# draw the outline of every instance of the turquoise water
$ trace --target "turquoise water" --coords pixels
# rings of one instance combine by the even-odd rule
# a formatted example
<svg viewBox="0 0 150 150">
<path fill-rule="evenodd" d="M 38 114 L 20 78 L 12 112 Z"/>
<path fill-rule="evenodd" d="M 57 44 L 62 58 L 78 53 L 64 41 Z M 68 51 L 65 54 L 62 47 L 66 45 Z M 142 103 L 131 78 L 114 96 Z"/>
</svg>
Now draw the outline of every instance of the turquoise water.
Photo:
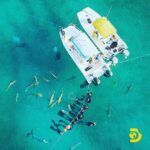
<svg viewBox="0 0 150 150">
<path fill-rule="evenodd" d="M 59 150 L 67 150 L 74 145 L 80 142 L 82 143 L 75 149 L 80 150 L 117 150 L 120 146 L 124 150 L 147 150 L 150 145 L 149 139 L 150 129 L 150 121 L 149 117 L 150 111 L 150 94 L 149 90 L 150 80 L 150 69 L 149 65 L 150 61 L 149 57 L 150 37 L 149 31 L 150 23 L 150 0 L 138 0 L 134 1 L 124 0 L 120 0 L 116 1 L 112 0 L 57 0 L 53 1 L 43 0 L 37 0 L 33 1 L 29 0 L 1 0 L 0 5 L 0 75 L 1 79 L 0 88 L 0 150 L 46 150 L 50 149 Z M 88 5 L 101 14 L 106 15 L 111 6 L 112 8 L 109 18 L 110 20 L 118 30 L 119 35 L 122 37 L 129 47 L 130 55 L 129 60 L 112 68 L 113 72 L 113 76 L 108 79 L 103 77 L 101 85 L 97 87 L 91 86 L 90 88 L 93 93 L 92 102 L 88 110 L 85 115 L 85 120 L 90 121 L 97 121 L 96 127 L 89 127 L 77 125 L 73 130 L 61 136 L 51 130 L 50 131 L 51 119 L 57 120 L 60 119 L 57 115 L 58 110 L 67 108 L 67 105 L 72 102 L 75 96 L 85 94 L 87 89 L 80 89 L 79 85 L 84 79 L 80 72 L 75 65 L 66 52 L 61 42 L 58 32 L 60 27 L 64 27 L 71 23 L 75 23 L 83 30 L 78 21 L 76 13 Z M 48 99 L 54 90 L 57 98 L 63 89 L 64 93 L 63 102 L 52 109 L 48 109 Z M 133 127 L 138 128 L 143 136 L 142 140 L 138 143 L 129 143 L 129 129 Z M 48 144 L 42 144 L 30 138 L 26 139 L 26 133 L 33 128 L 35 133 L 40 137 L 50 138 L 52 142 Z M 40 83 L 36 88 L 30 89 L 26 94 L 25 89 L 32 81 L 34 75 L 37 75 Z M 42 77 L 50 78 L 50 70 L 58 75 L 59 81 L 52 80 L 48 83 L 43 82 Z M 6 92 L 5 90 L 11 80 L 17 80 L 16 84 Z M 108 103 L 112 108 L 112 116 L 108 118 L 106 112 Z M 61 60 L 55 60 L 56 51 L 56 46 L 61 54 Z M 36 92 L 42 92 L 43 98 L 37 98 L 31 95 Z M 21 41 L 26 42 L 24 47 L 17 47 L 16 44 Z M 73 75 L 77 77 L 72 81 L 65 80 Z M 132 87 L 126 95 L 125 92 L 130 84 Z M 17 103 L 15 99 L 17 91 L 19 94 L 19 98 Z M 123 57 L 119 57 L 121 62 Z"/>
</svg>

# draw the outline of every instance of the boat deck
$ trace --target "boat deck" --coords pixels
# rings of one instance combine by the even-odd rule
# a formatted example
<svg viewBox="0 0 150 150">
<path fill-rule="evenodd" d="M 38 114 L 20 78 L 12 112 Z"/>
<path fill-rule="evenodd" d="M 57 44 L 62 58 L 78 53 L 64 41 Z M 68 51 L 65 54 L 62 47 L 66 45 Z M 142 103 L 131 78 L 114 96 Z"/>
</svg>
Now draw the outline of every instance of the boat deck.
<svg viewBox="0 0 150 150">
<path fill-rule="evenodd" d="M 68 53 L 71 57 L 82 73 L 86 79 L 89 84 L 92 82 L 94 77 L 98 78 L 102 76 L 104 73 L 104 67 L 109 68 L 109 64 L 106 64 L 101 55 L 100 55 L 98 50 L 90 40 L 85 33 L 84 33 L 79 30 L 74 26 L 70 26 L 62 30 L 65 32 L 64 36 L 60 34 L 62 41 Z"/>
</svg>

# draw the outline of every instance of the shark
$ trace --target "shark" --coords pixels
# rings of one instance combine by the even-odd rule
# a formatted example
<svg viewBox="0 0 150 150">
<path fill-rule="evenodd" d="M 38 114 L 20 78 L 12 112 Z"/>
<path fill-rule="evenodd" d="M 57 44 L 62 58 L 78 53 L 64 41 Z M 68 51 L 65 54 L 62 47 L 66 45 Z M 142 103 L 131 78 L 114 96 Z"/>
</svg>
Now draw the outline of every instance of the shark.
<svg viewBox="0 0 150 150">
<path fill-rule="evenodd" d="M 6 91 L 7 91 L 16 84 L 17 81 L 15 80 L 12 81 L 11 80 L 7 88 L 6 87 Z"/>
<path fill-rule="evenodd" d="M 54 98 L 55 92 L 53 92 L 50 98 L 49 102 L 49 106 L 51 106 L 54 102 Z"/>
<path fill-rule="evenodd" d="M 63 94 L 63 90 L 57 100 L 57 104 L 59 104 L 62 100 Z"/>
</svg>

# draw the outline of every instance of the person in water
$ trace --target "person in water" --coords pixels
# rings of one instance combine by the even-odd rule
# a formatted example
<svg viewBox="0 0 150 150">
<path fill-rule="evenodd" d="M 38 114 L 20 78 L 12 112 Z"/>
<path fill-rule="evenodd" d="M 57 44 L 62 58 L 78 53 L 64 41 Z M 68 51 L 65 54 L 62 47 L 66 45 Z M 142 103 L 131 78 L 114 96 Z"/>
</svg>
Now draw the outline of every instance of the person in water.
<svg viewBox="0 0 150 150">
<path fill-rule="evenodd" d="M 33 132 L 33 128 L 31 131 L 26 134 L 27 139 L 30 135 L 33 139 L 34 139 L 41 143 L 45 143 L 46 144 L 52 141 L 50 140 L 51 139 L 47 140 L 44 138 L 40 138 L 34 135 Z"/>
<path fill-rule="evenodd" d="M 80 124 L 90 126 L 96 126 L 96 122 L 85 122 L 81 121 L 77 123 Z"/>
<path fill-rule="evenodd" d="M 57 123 L 56 124 L 54 120 L 51 120 L 51 121 L 53 124 L 53 126 L 50 126 L 51 129 L 55 131 L 59 134 L 62 135 L 63 134 L 63 130 L 62 132 L 60 128 L 61 127 L 65 128 L 67 126 L 62 124 Z"/>
<path fill-rule="evenodd" d="M 72 125 L 67 123 L 63 120 L 59 120 L 59 122 L 64 124 L 65 126 L 64 131 L 67 130 L 71 130 L 73 126 L 72 127 L 73 123 Z"/>
<path fill-rule="evenodd" d="M 87 103 L 91 103 L 91 98 L 90 97 L 86 97 L 86 101 Z"/>
<path fill-rule="evenodd" d="M 62 117 L 70 122 L 73 122 L 71 121 L 75 118 L 70 114 L 69 115 L 69 111 L 68 114 L 64 113 L 61 109 L 58 113 L 58 115 Z"/>
<path fill-rule="evenodd" d="M 85 96 L 90 97 L 92 96 L 92 92 L 88 91 L 87 95 Z"/>
<path fill-rule="evenodd" d="M 81 101 L 85 100 L 85 96 L 84 95 L 80 98 L 76 97 L 75 101 L 76 100 L 77 101 Z"/>
</svg>

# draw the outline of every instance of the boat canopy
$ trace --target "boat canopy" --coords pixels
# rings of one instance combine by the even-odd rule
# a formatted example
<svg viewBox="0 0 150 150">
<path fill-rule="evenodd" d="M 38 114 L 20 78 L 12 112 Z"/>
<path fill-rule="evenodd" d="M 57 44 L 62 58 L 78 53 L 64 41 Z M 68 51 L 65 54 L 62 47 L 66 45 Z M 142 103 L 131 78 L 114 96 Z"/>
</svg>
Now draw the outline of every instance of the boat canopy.
<svg viewBox="0 0 150 150">
<path fill-rule="evenodd" d="M 97 30 L 103 38 L 106 38 L 113 34 L 117 32 L 117 31 L 113 25 L 105 18 L 107 17 L 102 17 L 97 19 L 92 23 L 93 25 Z"/>
</svg>

